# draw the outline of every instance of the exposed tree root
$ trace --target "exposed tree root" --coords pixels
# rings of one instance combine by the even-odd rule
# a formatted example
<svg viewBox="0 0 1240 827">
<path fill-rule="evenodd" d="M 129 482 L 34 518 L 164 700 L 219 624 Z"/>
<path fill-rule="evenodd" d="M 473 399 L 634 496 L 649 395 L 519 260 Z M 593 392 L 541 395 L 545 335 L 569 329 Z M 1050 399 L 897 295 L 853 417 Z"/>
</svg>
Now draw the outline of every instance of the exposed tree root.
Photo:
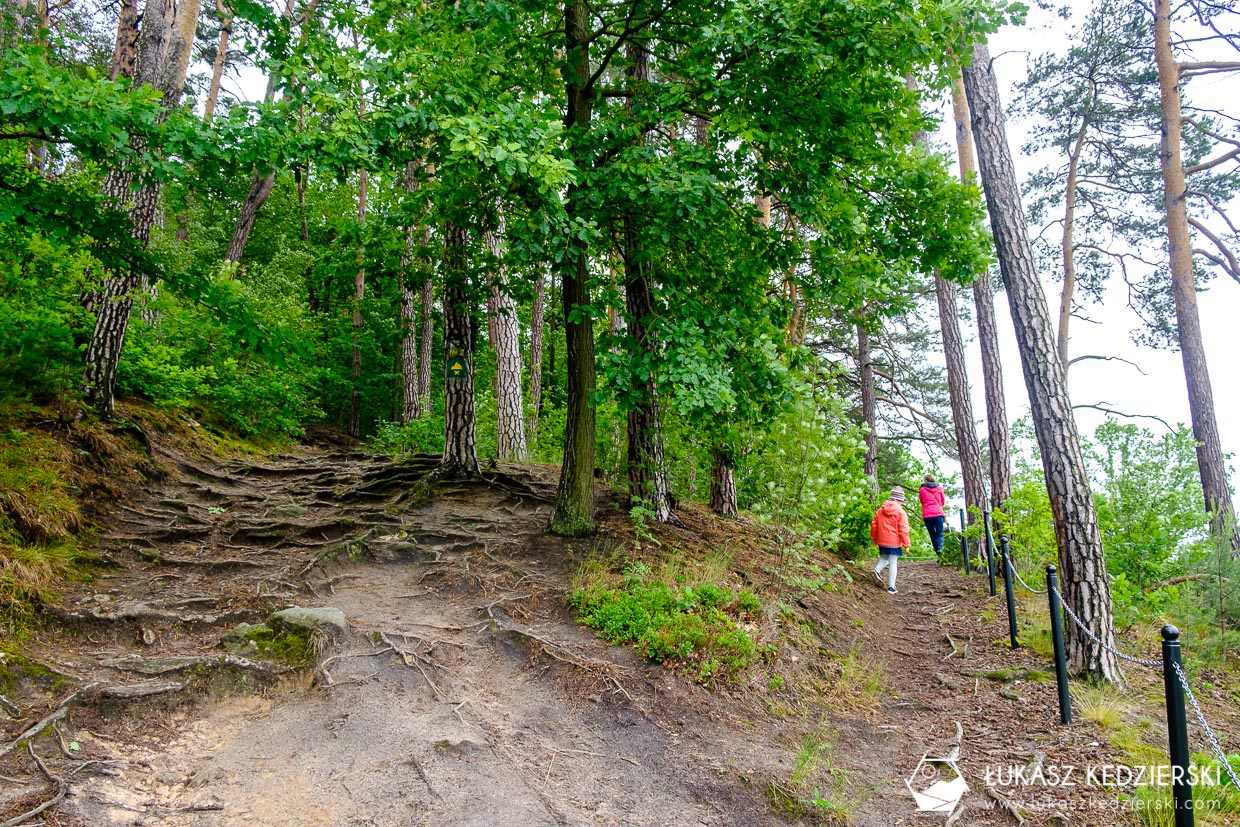
<svg viewBox="0 0 1240 827">
<path fill-rule="evenodd" d="M 34 751 L 31 743 L 27 741 L 27 751 L 45 778 L 52 784 L 55 791 L 53 797 L 34 808 L 20 815 L 0 823 L 0 827 L 15 827 L 28 821 L 42 812 L 60 804 L 66 796 L 67 788 L 61 779 L 54 776 L 49 772 L 42 761 Z"/>
</svg>

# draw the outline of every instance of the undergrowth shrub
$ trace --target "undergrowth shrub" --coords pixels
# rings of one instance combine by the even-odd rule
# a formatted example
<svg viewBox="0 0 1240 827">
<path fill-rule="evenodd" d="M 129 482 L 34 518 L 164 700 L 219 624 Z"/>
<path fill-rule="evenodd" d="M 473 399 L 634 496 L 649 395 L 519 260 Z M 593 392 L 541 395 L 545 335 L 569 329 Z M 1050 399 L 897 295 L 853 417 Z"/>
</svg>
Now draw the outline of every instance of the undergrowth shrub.
<svg viewBox="0 0 1240 827">
<path fill-rule="evenodd" d="M 654 662 L 678 661 L 695 671 L 695 677 L 702 682 L 717 677 L 730 677 L 760 657 L 759 645 L 738 623 L 761 608 L 761 603 L 755 595 L 743 590 L 734 591 L 712 583 L 674 587 L 651 577 L 651 569 L 641 564 L 630 564 L 621 583 L 614 585 L 595 582 L 574 591 L 570 599 L 581 623 L 598 631 L 599 635 L 612 643 L 633 645 L 640 654 Z"/>
</svg>

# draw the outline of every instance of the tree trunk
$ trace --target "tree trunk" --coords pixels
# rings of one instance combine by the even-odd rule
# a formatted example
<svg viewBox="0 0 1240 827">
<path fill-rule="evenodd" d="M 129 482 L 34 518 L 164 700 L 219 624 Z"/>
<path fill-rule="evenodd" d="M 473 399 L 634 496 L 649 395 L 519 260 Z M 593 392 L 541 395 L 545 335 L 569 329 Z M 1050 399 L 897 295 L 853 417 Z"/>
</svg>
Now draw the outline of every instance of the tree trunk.
<svg viewBox="0 0 1240 827">
<path fill-rule="evenodd" d="M 134 78 L 134 86 L 153 85 L 163 93 L 162 105 L 165 111 L 179 105 L 200 5 L 198 0 L 190 0 L 174 12 L 167 0 L 149 3 L 142 16 L 142 25 L 134 49 L 137 56 Z M 132 272 L 109 275 L 94 307 L 96 320 L 85 358 L 84 396 L 106 420 L 115 414 L 115 378 L 137 289 L 145 284 L 146 274 Z M 157 182 L 146 182 L 139 190 L 129 214 L 133 237 L 144 246 L 148 243 L 154 223 L 160 190 Z M 110 171 L 104 182 L 104 194 L 123 207 L 129 195 L 133 174 L 121 167 Z M 122 36 L 119 30 L 115 57 L 126 50 L 129 35 Z M 139 140 L 133 140 L 134 150 L 146 150 Z M 129 63 L 119 59 L 114 65 L 126 69 Z M 121 20 L 120 27 L 129 26 L 130 22 Z"/>
<path fill-rule="evenodd" d="M 673 520 L 662 437 L 661 417 L 655 367 L 658 359 L 658 343 L 651 328 L 655 315 L 652 280 L 652 267 L 641 232 L 643 218 L 633 214 L 625 215 L 623 261 L 628 338 L 632 344 L 631 364 L 638 368 L 630 373 L 629 397 L 633 400 L 631 409 L 627 411 L 627 468 L 629 483 L 630 506 L 643 505 L 653 511 L 656 522 L 665 523 Z M 628 108 L 632 112 L 650 80 L 650 51 L 641 40 L 628 44 L 627 51 L 631 66 Z M 648 137 L 644 131 L 639 141 L 645 143 Z"/>
<path fill-rule="evenodd" d="M 1206 510 L 1211 516 L 1212 531 L 1234 551 L 1240 551 L 1240 539 L 1226 473 L 1198 311 L 1186 201 L 1186 184 L 1182 158 L 1182 122 L 1178 67 L 1171 46 L 1170 0 L 1155 0 L 1155 55 L 1158 72 L 1162 110 L 1160 156 L 1165 192 L 1171 283 L 1176 313 L 1178 338 L 1184 367 L 1194 436 Z"/>
<path fill-rule="evenodd" d="M 1011 496 L 1010 441 L 1003 382 L 1002 367 L 992 289 L 988 275 L 984 274 L 974 280 L 972 287 L 978 330 L 978 337 L 982 363 L 987 417 L 990 477 L 991 485 L 991 505 L 993 509 L 1003 509 Z M 963 183 L 971 183 L 977 176 L 968 104 L 962 75 L 957 72 L 952 97 L 960 174 Z"/>
<path fill-rule="evenodd" d="M 241 261 L 258 214 L 273 190 L 275 181 L 275 173 L 264 174 L 255 172 L 246 198 L 242 206 L 225 258 L 226 263 L 237 264 Z M 264 104 L 270 104 L 274 99 L 277 69 L 273 69 L 268 81 L 264 96 Z M 292 20 L 295 7 L 295 0 L 287 0 L 283 14 L 283 20 Z M 305 12 L 299 22 L 304 24 L 317 5 L 317 0 L 308 4 Z M 234 271 L 234 277 L 238 271 Z"/>
<path fill-rule="evenodd" d="M 497 453 L 500 460 L 524 460 L 527 454 L 524 423 L 519 326 L 516 303 L 507 288 L 507 273 L 500 265 L 492 278 L 488 304 L 488 334 L 496 355 L 497 365 L 494 387 L 497 409 Z M 497 261 L 500 257 L 499 240 L 495 233 L 489 231 L 484 238 L 488 248 Z"/>
<path fill-rule="evenodd" d="M 136 47 L 138 36 L 139 17 L 136 0 L 121 0 L 119 21 L 110 77 L 114 80 L 121 78 L 133 78 L 136 70 Z"/>
<path fill-rule="evenodd" d="M 444 283 L 445 445 L 439 473 L 448 478 L 467 478 L 477 476 L 479 472 L 476 445 L 476 419 L 473 380 L 473 338 L 471 328 L 472 321 L 467 295 L 466 275 L 467 231 L 449 222 L 444 228 Z"/>
<path fill-rule="evenodd" d="M 542 402 L 542 376 L 544 321 L 546 306 L 546 278 L 540 270 L 536 278 L 534 288 L 534 296 L 531 316 L 529 380 L 530 384 L 530 415 L 527 425 L 528 440 L 532 442 L 535 438 Z"/>
<path fill-rule="evenodd" d="M 965 359 L 964 347 L 959 327 L 955 287 L 936 274 L 935 287 L 947 372 L 949 395 L 965 493 L 966 507 L 972 523 L 980 512 L 987 510 L 987 500 L 982 462 L 975 430 Z"/>
<path fill-rule="evenodd" d="M 213 63 L 212 75 L 204 108 L 204 120 L 212 120 L 217 103 L 223 72 L 227 62 L 227 54 L 233 18 L 221 0 L 216 0 L 216 7 L 221 19 L 221 26 L 215 59 Z M 134 0 L 123 0 L 123 2 L 131 2 Z"/>
<path fill-rule="evenodd" d="M 717 514 L 724 517 L 734 519 L 739 516 L 738 503 L 732 455 L 726 447 L 716 443 L 712 448 L 712 462 L 710 496 L 710 508 Z"/>
<path fill-rule="evenodd" d="M 590 400 L 595 388 L 594 339 L 590 312 L 588 248 L 582 241 L 569 255 L 562 270 L 562 298 L 566 335 L 567 379 L 567 404 L 563 462 L 551 524 L 553 533 L 570 536 L 587 535 L 595 530 L 593 484 L 596 416 Z M 585 0 L 565 0 L 566 54 L 569 66 L 566 76 L 566 130 L 572 152 L 581 169 L 590 168 L 587 140 L 591 117 L 590 91 L 585 85 L 590 75 L 590 10 Z M 568 189 L 567 208 L 569 219 L 584 218 L 586 200 L 578 184 Z"/>
<path fill-rule="evenodd" d="M 1075 284 L 1074 247 L 1073 235 L 1079 164 L 1089 126 L 1089 113 L 1096 87 L 1091 80 L 1089 98 L 1070 154 L 1068 173 L 1065 188 L 1065 206 L 1061 246 L 1063 269 L 1063 282 L 1060 299 L 1057 342 L 1059 356 L 1066 370 L 1070 364 L 1068 351 L 1069 331 Z"/>
<path fill-rule="evenodd" d="M 965 493 L 966 509 L 971 521 L 976 520 L 976 515 L 987 510 L 985 479 L 975 428 L 962 338 L 960 330 L 955 287 L 936 273 L 934 281 L 952 416 Z M 925 132 L 919 132 L 916 141 L 929 153 L 929 147 Z M 910 74 L 905 81 L 911 91 L 918 87 L 915 78 Z"/>
<path fill-rule="evenodd" d="M 1096 513 L 1066 387 L 1063 363 L 1057 358 L 1054 334 L 1025 227 L 1016 176 L 1007 142 L 997 83 L 986 46 L 978 40 L 964 77 L 992 231 L 1007 292 L 1053 514 L 1065 602 L 1103 645 L 1069 625 L 1068 653 L 1074 671 L 1109 681 L 1123 682 L 1117 658 L 1105 647 L 1114 647 L 1110 594 Z"/>
<path fill-rule="evenodd" d="M 405 248 L 400 260 L 398 287 L 401 300 L 400 309 L 400 328 L 402 332 L 400 364 L 401 386 L 401 401 L 400 420 L 403 425 L 420 417 L 418 386 L 419 365 L 418 360 L 418 328 L 415 297 L 415 292 L 409 282 L 410 271 L 414 263 L 413 247 L 417 236 L 418 227 L 412 223 L 406 229 Z M 406 164 L 404 185 L 406 193 L 414 193 L 418 187 L 415 164 L 411 161 Z"/>
<path fill-rule="evenodd" d="M 422 283 L 420 300 L 421 324 L 421 336 L 419 348 L 417 406 L 415 410 L 415 418 L 420 419 L 429 414 L 431 401 L 430 396 L 432 351 L 434 343 L 433 304 L 434 300 L 432 279 L 428 278 Z"/>
<path fill-rule="evenodd" d="M 877 473 L 878 438 L 876 431 L 876 400 L 871 342 L 868 330 L 860 323 L 856 323 L 857 353 L 863 422 L 866 428 L 865 441 L 864 472 L 870 481 L 875 493 L 879 491 Z"/>
<path fill-rule="evenodd" d="M 351 365 L 352 387 L 350 404 L 349 435 L 355 438 L 360 436 L 362 366 L 361 361 L 361 336 L 363 324 L 362 305 L 365 289 L 365 247 L 359 247 L 357 254 L 358 267 L 355 277 L 352 322 L 352 342 Z M 357 217 L 360 227 L 366 219 L 367 203 L 368 174 L 366 170 L 361 170 L 359 174 L 359 183 Z"/>
</svg>

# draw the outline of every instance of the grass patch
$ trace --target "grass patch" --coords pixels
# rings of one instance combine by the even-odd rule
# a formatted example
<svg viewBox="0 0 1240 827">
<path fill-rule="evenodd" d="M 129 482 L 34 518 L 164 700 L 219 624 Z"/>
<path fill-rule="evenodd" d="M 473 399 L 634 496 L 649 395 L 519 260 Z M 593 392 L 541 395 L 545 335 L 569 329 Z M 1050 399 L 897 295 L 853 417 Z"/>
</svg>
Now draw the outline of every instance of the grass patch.
<svg viewBox="0 0 1240 827">
<path fill-rule="evenodd" d="M 1117 689 L 1108 686 L 1078 683 L 1070 686 L 1071 699 L 1080 717 L 1098 724 L 1104 730 L 1115 730 L 1124 724 L 1133 709 Z"/>
<path fill-rule="evenodd" d="M 819 824 L 849 824 L 857 811 L 870 797 L 872 790 L 857 787 L 845 771 L 834 764 L 833 756 L 834 744 L 833 738 L 821 732 L 812 732 L 799 745 L 787 782 L 771 781 L 764 790 L 772 808 L 781 814 L 793 818 L 803 818 Z"/>
<path fill-rule="evenodd" d="M 877 708 L 886 695 L 886 676 L 881 662 L 866 652 L 860 643 L 856 643 L 845 654 L 834 657 L 839 673 L 828 699 L 828 704 L 842 710 L 871 710 Z"/>
<path fill-rule="evenodd" d="M 651 661 L 683 667 L 700 682 L 731 677 L 761 657 L 762 652 L 756 641 L 742 625 L 762 611 L 761 601 L 751 592 L 730 589 L 712 582 L 696 582 L 680 560 L 675 558 L 661 572 L 676 584 L 666 582 L 644 563 L 630 561 L 617 581 L 600 559 L 588 560 L 575 577 L 570 602 L 577 611 L 579 621 L 612 643 L 633 645 L 638 652 Z"/>
</svg>

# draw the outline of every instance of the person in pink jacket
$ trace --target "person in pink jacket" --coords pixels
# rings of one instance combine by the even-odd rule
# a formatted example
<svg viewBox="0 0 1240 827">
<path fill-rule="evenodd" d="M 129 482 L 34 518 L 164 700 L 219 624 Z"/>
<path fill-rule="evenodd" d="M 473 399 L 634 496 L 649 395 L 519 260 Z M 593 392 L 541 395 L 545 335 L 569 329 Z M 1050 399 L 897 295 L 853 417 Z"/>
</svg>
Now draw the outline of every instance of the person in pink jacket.
<svg viewBox="0 0 1240 827">
<path fill-rule="evenodd" d="M 929 534 L 930 540 L 936 554 L 940 556 L 942 549 L 945 524 L 945 495 L 942 487 L 935 479 L 934 474 L 926 474 L 924 482 L 919 490 L 919 496 L 923 522 Z"/>
<path fill-rule="evenodd" d="M 892 489 L 888 499 L 884 501 L 875 514 L 871 526 L 871 539 L 878 548 L 880 556 L 879 563 L 873 571 L 874 578 L 879 587 L 884 586 L 881 574 L 884 568 L 888 568 L 887 585 L 888 594 L 897 594 L 896 582 L 898 559 L 911 545 L 909 523 L 903 505 L 905 498 L 903 489 L 898 486 Z"/>
</svg>

